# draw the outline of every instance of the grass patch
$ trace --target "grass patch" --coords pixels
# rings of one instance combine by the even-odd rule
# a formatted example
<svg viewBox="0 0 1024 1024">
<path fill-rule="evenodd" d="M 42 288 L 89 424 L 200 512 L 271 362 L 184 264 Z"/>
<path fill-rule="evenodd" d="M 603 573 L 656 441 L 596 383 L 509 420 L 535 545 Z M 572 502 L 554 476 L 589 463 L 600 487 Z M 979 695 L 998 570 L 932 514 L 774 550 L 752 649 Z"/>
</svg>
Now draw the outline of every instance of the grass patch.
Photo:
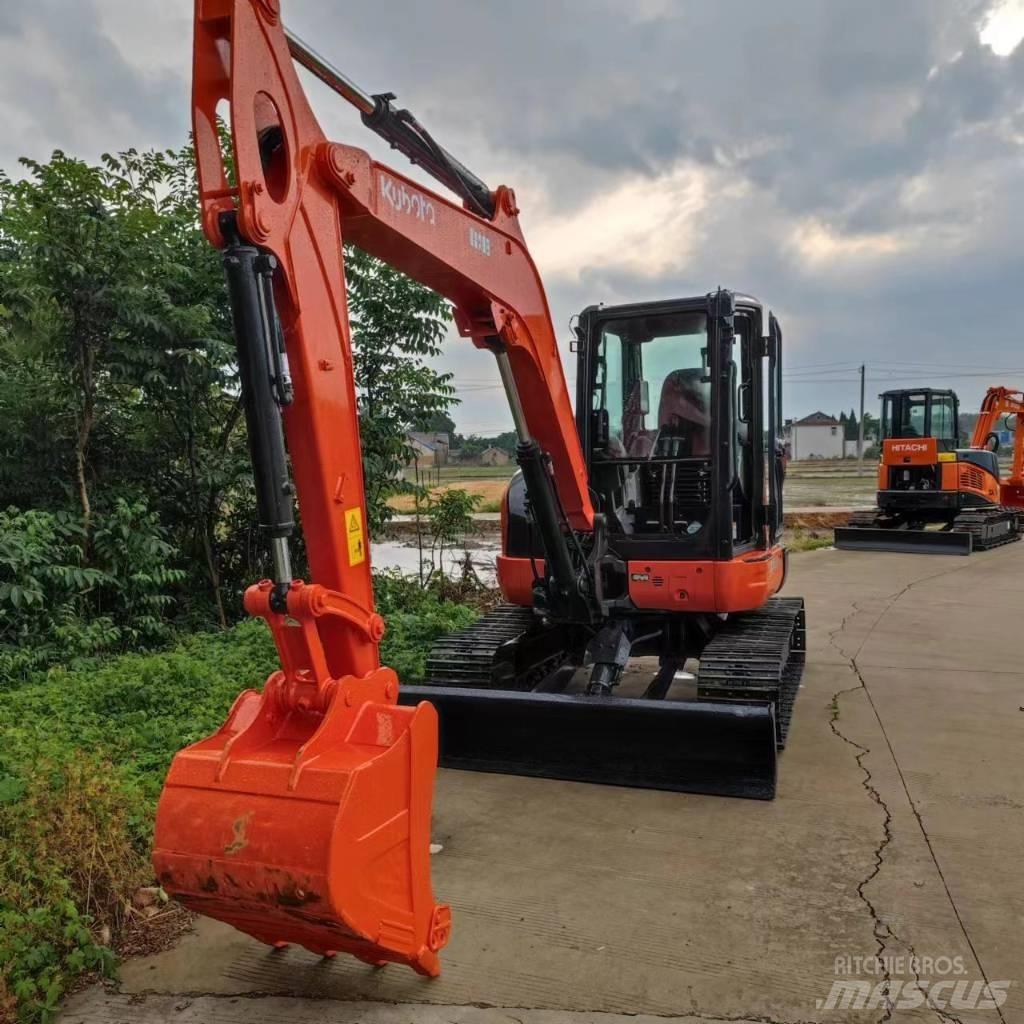
<svg viewBox="0 0 1024 1024">
<path fill-rule="evenodd" d="M 833 546 L 834 542 L 833 530 L 829 528 L 814 529 L 800 528 L 787 529 L 783 542 L 789 553 L 804 552 Z"/>
<path fill-rule="evenodd" d="M 246 621 L 224 633 L 193 635 L 162 653 L 118 656 L 100 665 L 49 669 L 20 684 L 0 679 L 0 729 L 5 739 L 0 755 L 0 1023 L 41 1024 L 54 1020 L 61 998 L 78 977 L 88 973 L 111 974 L 115 969 L 137 890 L 151 880 L 149 855 L 154 808 L 170 761 L 178 750 L 219 728 L 239 691 L 260 685 L 278 663 L 270 633 L 261 621 Z M 429 646 L 436 636 L 471 623 L 478 612 L 397 576 L 383 576 L 377 580 L 378 604 L 389 625 L 381 656 L 406 682 L 421 679 Z"/>
</svg>

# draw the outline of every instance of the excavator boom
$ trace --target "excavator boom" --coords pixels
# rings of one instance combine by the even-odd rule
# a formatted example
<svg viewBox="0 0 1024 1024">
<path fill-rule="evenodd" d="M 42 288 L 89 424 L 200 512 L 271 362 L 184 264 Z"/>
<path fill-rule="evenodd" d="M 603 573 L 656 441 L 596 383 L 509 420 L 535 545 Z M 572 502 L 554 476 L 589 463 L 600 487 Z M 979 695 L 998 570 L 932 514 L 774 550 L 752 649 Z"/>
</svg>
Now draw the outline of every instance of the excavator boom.
<svg viewBox="0 0 1024 1024">
<path fill-rule="evenodd" d="M 971 441 L 972 448 L 997 451 L 999 447 L 999 421 L 1014 416 L 1012 462 L 1009 476 L 1000 478 L 1000 503 L 1006 507 L 1024 509 L 1024 429 L 1021 418 L 1024 414 L 1024 393 L 1003 387 L 990 387 L 983 400 L 980 413 Z"/>
</svg>

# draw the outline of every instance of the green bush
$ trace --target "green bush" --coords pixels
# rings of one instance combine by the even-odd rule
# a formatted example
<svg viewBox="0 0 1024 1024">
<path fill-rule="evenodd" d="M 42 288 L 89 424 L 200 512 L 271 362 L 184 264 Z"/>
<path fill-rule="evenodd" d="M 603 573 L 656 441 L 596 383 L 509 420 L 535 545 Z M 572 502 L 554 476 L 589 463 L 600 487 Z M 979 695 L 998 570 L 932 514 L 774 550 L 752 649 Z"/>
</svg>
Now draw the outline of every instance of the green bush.
<svg viewBox="0 0 1024 1024">
<path fill-rule="evenodd" d="M 438 587 L 424 588 L 412 580 L 397 573 L 379 573 L 374 576 L 378 609 L 386 620 L 387 628 L 381 647 L 381 662 L 394 669 L 402 682 L 413 683 L 420 682 L 425 674 L 427 656 L 434 638 L 469 626 L 478 616 L 478 612 L 466 605 L 438 599 Z"/>
<path fill-rule="evenodd" d="M 176 552 L 165 539 L 157 517 L 142 503 L 118 499 L 111 510 L 95 518 L 89 559 L 86 555 L 86 534 L 79 518 L 65 511 L 7 509 L 0 512 L 0 681 L 17 679 L 57 661 L 73 665 L 77 660 L 132 647 L 153 647 L 166 642 L 172 635 L 165 616 L 172 599 L 169 591 L 184 578 L 184 572 L 173 565 Z"/>
<path fill-rule="evenodd" d="M 260 685 L 279 664 L 270 633 L 261 621 L 247 621 L 223 633 L 190 635 L 165 652 L 123 655 L 76 667 L 55 666 L 0 686 L 0 841 L 0 1021 L 12 997 L 18 1002 L 18 1021 L 35 1024 L 51 1021 L 68 984 L 81 972 L 110 972 L 116 965 L 112 951 L 101 939 L 107 928 L 115 945 L 126 907 L 137 887 L 149 880 L 149 849 L 155 804 L 173 754 L 219 728 L 239 691 Z M 395 574 L 376 577 L 379 610 L 389 622 L 381 656 L 406 682 L 422 679 L 427 651 L 436 636 L 471 623 L 477 613 Z"/>
</svg>

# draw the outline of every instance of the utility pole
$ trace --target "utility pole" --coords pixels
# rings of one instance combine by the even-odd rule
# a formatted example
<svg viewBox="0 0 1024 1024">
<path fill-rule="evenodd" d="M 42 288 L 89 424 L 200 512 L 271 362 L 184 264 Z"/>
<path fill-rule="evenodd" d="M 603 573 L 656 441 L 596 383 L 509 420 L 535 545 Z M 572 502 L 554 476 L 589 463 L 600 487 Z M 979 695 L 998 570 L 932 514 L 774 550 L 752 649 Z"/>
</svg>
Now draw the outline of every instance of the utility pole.
<svg viewBox="0 0 1024 1024">
<path fill-rule="evenodd" d="M 865 366 L 863 363 L 860 368 L 860 412 L 858 426 L 858 433 L 857 454 L 858 462 L 857 475 L 861 476 L 863 472 L 864 435 L 865 375 Z"/>
</svg>

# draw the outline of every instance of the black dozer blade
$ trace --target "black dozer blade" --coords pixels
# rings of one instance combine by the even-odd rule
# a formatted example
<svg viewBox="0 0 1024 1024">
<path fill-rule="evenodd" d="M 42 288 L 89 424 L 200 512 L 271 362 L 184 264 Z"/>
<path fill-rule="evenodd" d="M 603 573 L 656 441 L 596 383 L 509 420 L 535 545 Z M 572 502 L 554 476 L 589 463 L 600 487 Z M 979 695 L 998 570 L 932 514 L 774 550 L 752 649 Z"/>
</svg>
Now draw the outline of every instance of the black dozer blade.
<svg viewBox="0 0 1024 1024">
<path fill-rule="evenodd" d="M 950 530 L 934 530 L 849 526 L 834 528 L 834 541 L 836 548 L 843 550 L 858 550 L 957 555 L 971 555 L 973 548 L 973 538 L 970 533 Z"/>
<path fill-rule="evenodd" d="M 399 702 L 411 705 L 427 700 L 436 706 L 440 721 L 440 762 L 443 767 L 644 788 L 769 800 L 775 796 L 777 747 L 775 712 L 770 703 L 749 704 L 700 700 L 673 701 L 424 685 L 401 686 Z"/>
</svg>

